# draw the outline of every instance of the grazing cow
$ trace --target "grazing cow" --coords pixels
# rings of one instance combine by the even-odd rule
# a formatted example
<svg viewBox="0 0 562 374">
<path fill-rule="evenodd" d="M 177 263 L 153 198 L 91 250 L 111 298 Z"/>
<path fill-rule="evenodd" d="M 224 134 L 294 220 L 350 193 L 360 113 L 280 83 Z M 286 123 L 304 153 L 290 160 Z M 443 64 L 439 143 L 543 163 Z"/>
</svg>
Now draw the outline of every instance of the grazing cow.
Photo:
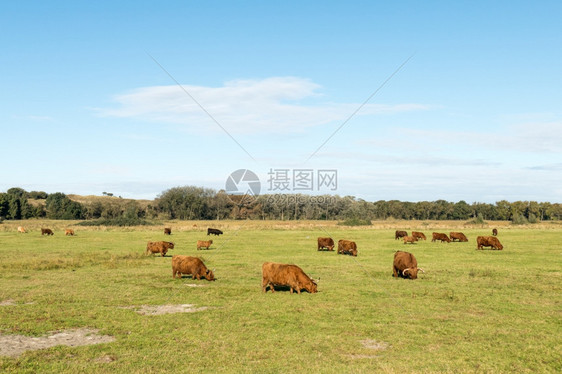
<svg viewBox="0 0 562 374">
<path fill-rule="evenodd" d="M 421 239 L 426 240 L 426 237 L 424 233 L 420 232 L 412 231 L 412 236 L 418 239 L 419 240 Z"/>
<path fill-rule="evenodd" d="M 189 256 L 181 255 L 174 255 L 172 258 L 172 262 L 173 278 L 175 279 L 177 274 L 180 279 L 183 274 L 187 275 L 191 274 L 193 280 L 194 279 L 201 280 L 202 277 L 209 281 L 213 281 L 215 280 L 213 271 L 209 270 L 199 258 Z"/>
<path fill-rule="evenodd" d="M 171 228 L 164 228 L 164 234 L 167 235 L 171 235 Z"/>
<path fill-rule="evenodd" d="M 397 251 L 394 256 L 393 269 L 393 277 L 400 277 L 412 279 L 417 279 L 418 270 L 424 272 L 422 268 L 418 268 L 416 259 L 414 255 L 408 252 L 401 251 Z"/>
<path fill-rule="evenodd" d="M 498 234 L 498 231 L 495 227 L 492 231 L 492 235 L 495 236 L 499 235 Z"/>
<path fill-rule="evenodd" d="M 318 237 L 318 251 L 324 250 L 325 249 L 329 251 L 333 251 L 334 249 L 334 242 L 332 238 L 326 237 Z"/>
<path fill-rule="evenodd" d="M 149 241 L 147 244 L 146 251 L 146 255 L 151 254 L 160 253 L 163 258 L 169 250 L 174 248 L 174 243 L 170 242 L 163 241 L 153 242 Z"/>
<path fill-rule="evenodd" d="M 354 241 L 344 240 L 339 240 L 338 243 L 338 247 L 337 254 L 348 254 L 356 257 L 358 252 L 356 243 Z"/>
<path fill-rule="evenodd" d="M 262 265 L 262 288 L 263 292 L 267 292 L 267 287 L 268 285 L 273 294 L 275 291 L 274 286 L 289 286 L 291 295 L 295 290 L 299 295 L 303 289 L 310 293 L 317 293 L 317 283 L 307 275 L 304 272 L 301 268 L 295 265 L 266 262 Z"/>
<path fill-rule="evenodd" d="M 66 229 L 65 231 L 65 235 L 68 236 L 74 236 L 74 230 L 72 229 Z"/>
<path fill-rule="evenodd" d="M 45 235 L 49 236 L 50 235 L 54 235 L 53 231 L 51 229 L 45 228 L 47 229 L 41 228 L 41 235 Z"/>
<path fill-rule="evenodd" d="M 212 240 L 206 241 L 198 240 L 197 243 L 197 250 L 200 250 L 202 248 L 209 249 L 209 248 L 213 242 Z"/>
<path fill-rule="evenodd" d="M 450 238 L 453 242 L 456 240 L 458 240 L 460 242 L 468 242 L 468 240 L 464 233 L 460 232 L 450 232 Z"/>
<path fill-rule="evenodd" d="M 24 227 L 20 226 L 19 225 L 17 229 L 18 233 L 27 233 L 27 231 Z"/>
<path fill-rule="evenodd" d="M 433 232 L 432 237 L 432 242 L 435 242 L 436 240 L 440 240 L 441 242 L 445 242 L 450 243 L 451 241 L 448 236 L 444 233 L 439 233 Z"/>
<path fill-rule="evenodd" d="M 411 244 L 415 244 L 418 240 L 416 237 L 412 236 L 405 236 L 404 239 L 404 244 L 411 243 Z"/>
<path fill-rule="evenodd" d="M 213 234 L 218 236 L 219 235 L 223 234 L 223 232 L 221 230 L 212 228 L 208 228 L 207 233 L 207 235 Z"/>
<path fill-rule="evenodd" d="M 483 247 L 491 247 L 492 249 L 503 250 L 503 246 L 500 242 L 497 237 L 491 236 L 478 236 L 477 239 L 477 249 L 483 249 Z"/>
<path fill-rule="evenodd" d="M 406 231 L 402 231 L 396 230 L 395 233 L 395 240 L 399 239 L 403 237 L 408 236 L 408 233 Z"/>
</svg>

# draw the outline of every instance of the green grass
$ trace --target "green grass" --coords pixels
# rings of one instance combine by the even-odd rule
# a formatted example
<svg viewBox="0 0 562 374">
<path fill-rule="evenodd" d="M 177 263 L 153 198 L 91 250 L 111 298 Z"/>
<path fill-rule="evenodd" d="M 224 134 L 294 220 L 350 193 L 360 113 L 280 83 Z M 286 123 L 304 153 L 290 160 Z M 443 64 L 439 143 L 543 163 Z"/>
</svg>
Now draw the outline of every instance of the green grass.
<svg viewBox="0 0 562 374">
<path fill-rule="evenodd" d="M 214 238 L 210 251 L 196 251 L 195 242 L 206 238 L 203 222 L 196 230 L 187 225 L 184 231 L 173 228 L 173 236 L 165 236 L 159 228 L 75 228 L 76 237 L 66 237 L 58 230 L 53 237 L 41 237 L 37 229 L 27 234 L 0 230 L 0 302 L 11 298 L 18 304 L 0 307 L 0 333 L 38 336 L 56 330 L 91 326 L 118 339 L 112 343 L 79 347 L 58 347 L 26 353 L 16 358 L 0 357 L 0 372 L 174 372 L 282 373 L 459 372 L 561 372 L 561 340 L 562 270 L 561 227 L 514 228 L 499 230 L 504 251 L 476 250 L 475 236 L 491 234 L 489 228 L 462 229 L 469 239 L 468 243 L 433 243 L 429 241 L 406 246 L 394 238 L 394 229 L 369 227 L 354 228 L 318 223 L 314 229 L 309 223 L 291 225 L 270 223 L 262 228 L 250 222 L 211 223 L 226 233 Z M 320 278 L 318 294 L 261 293 L 261 264 L 266 261 L 295 263 L 313 278 Z M 177 246 L 167 254 L 200 255 L 217 276 L 217 282 L 172 279 L 171 257 L 143 256 L 147 240 L 173 240 Z M 426 271 L 415 281 L 392 278 L 392 258 L 396 249 L 415 253 L 419 266 Z M 207 311 L 153 316 L 140 315 L 124 306 L 188 304 L 211 307 Z M 356 240 L 359 252 L 358 258 L 316 251 L 317 236 Z M 388 345 L 384 350 L 370 350 L 360 342 L 369 339 Z M 416 223 L 426 233 L 451 231 Z M 107 355 L 116 359 L 105 364 L 96 360 Z M 186 287 L 187 283 L 199 283 L 206 287 Z"/>
</svg>

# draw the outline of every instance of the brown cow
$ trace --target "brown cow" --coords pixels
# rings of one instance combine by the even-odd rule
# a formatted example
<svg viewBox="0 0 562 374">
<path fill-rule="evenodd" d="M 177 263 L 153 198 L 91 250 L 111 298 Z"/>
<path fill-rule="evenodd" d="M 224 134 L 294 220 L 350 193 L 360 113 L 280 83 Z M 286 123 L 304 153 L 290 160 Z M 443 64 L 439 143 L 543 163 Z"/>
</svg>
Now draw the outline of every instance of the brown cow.
<svg viewBox="0 0 562 374">
<path fill-rule="evenodd" d="M 405 236 L 404 239 L 404 244 L 411 243 L 411 244 L 415 244 L 418 240 L 416 237 L 412 236 Z"/>
<path fill-rule="evenodd" d="M 72 229 L 66 229 L 65 231 L 65 235 L 68 236 L 74 236 L 74 230 Z"/>
<path fill-rule="evenodd" d="M 432 237 L 432 242 L 436 242 L 434 241 L 439 240 L 442 242 L 445 242 L 450 243 L 451 241 L 447 235 L 443 233 L 439 233 L 433 232 Z"/>
<path fill-rule="evenodd" d="M 334 242 L 332 238 L 326 237 L 318 237 L 318 251 L 324 250 L 325 249 L 329 251 L 333 251 L 334 249 Z"/>
<path fill-rule="evenodd" d="M 273 294 L 275 291 L 274 286 L 289 286 L 291 295 L 295 290 L 299 295 L 303 289 L 310 293 L 317 293 L 317 283 L 307 275 L 304 272 L 301 268 L 295 265 L 266 262 L 262 265 L 262 288 L 263 292 L 267 292 L 267 287 L 268 285 Z"/>
<path fill-rule="evenodd" d="M 393 277 L 400 277 L 412 279 L 417 279 L 417 275 L 418 271 L 424 272 L 422 268 L 418 268 L 416 259 L 414 255 L 408 252 L 401 251 L 397 251 L 394 256 L 393 269 Z"/>
<path fill-rule="evenodd" d="M 47 229 L 41 228 L 41 235 L 45 235 L 49 236 L 50 235 L 54 235 L 53 231 L 51 229 L 45 228 Z"/>
<path fill-rule="evenodd" d="M 498 234 L 498 231 L 495 227 L 492 231 L 492 235 L 495 236 L 499 235 Z"/>
<path fill-rule="evenodd" d="M 396 230 L 395 233 L 395 240 L 398 239 L 402 238 L 403 237 L 408 236 L 408 233 L 406 231 L 402 231 Z"/>
<path fill-rule="evenodd" d="M 174 255 L 172 258 L 172 262 L 173 278 L 175 279 L 177 274 L 180 279 L 183 274 L 187 275 L 191 274 L 193 280 L 194 279 L 201 280 L 201 278 L 205 278 L 209 281 L 213 281 L 215 280 L 213 271 L 209 270 L 199 258 L 189 256 L 181 255 Z"/>
<path fill-rule="evenodd" d="M 19 225 L 17 229 L 18 233 L 27 233 L 27 231 L 24 227 L 20 226 Z"/>
<path fill-rule="evenodd" d="M 146 255 L 151 254 L 160 253 L 163 258 L 169 250 L 174 248 L 174 243 L 170 242 L 163 241 L 153 242 L 149 241 L 147 244 L 146 251 Z"/>
<path fill-rule="evenodd" d="M 450 232 L 450 238 L 454 243 L 455 239 L 459 241 L 460 242 L 468 242 L 468 240 L 464 233 L 460 232 Z"/>
<path fill-rule="evenodd" d="M 164 234 L 167 235 L 171 235 L 171 228 L 164 228 Z"/>
<path fill-rule="evenodd" d="M 206 241 L 198 240 L 197 243 L 197 250 L 200 250 L 202 248 L 209 249 L 209 248 L 213 242 L 212 240 Z"/>
<path fill-rule="evenodd" d="M 426 240 L 426 237 L 424 233 L 420 232 L 412 231 L 412 236 L 418 239 L 419 240 L 421 239 Z"/>
<path fill-rule="evenodd" d="M 348 254 L 356 257 L 358 252 L 356 243 L 354 241 L 344 240 L 339 240 L 338 243 L 338 247 L 337 254 Z"/>
<path fill-rule="evenodd" d="M 477 239 L 477 249 L 483 249 L 483 247 L 491 247 L 492 249 L 503 250 L 503 246 L 500 242 L 497 237 L 491 236 L 478 236 Z"/>
</svg>

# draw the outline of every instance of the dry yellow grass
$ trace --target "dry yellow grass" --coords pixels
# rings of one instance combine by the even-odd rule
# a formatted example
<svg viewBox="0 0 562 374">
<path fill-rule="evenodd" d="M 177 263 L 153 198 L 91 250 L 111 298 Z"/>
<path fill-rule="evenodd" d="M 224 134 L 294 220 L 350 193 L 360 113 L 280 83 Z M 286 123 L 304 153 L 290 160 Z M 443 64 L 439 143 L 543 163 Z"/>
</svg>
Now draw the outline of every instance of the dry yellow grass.
<svg viewBox="0 0 562 374">
<path fill-rule="evenodd" d="M 429 232 L 436 231 L 447 232 L 451 230 L 476 229 L 490 229 L 496 228 L 500 231 L 516 229 L 537 229 L 544 230 L 562 228 L 562 222 L 554 221 L 549 221 L 523 225 L 514 225 L 509 221 L 489 221 L 484 224 L 470 224 L 465 221 L 444 220 L 440 221 L 434 220 L 419 221 L 415 220 L 391 220 L 373 221 L 371 226 L 340 226 L 338 221 L 310 220 L 289 221 L 273 220 L 210 220 L 206 221 L 200 220 L 165 220 L 154 226 L 114 227 L 108 226 L 75 226 L 80 220 L 60 220 L 30 219 L 26 220 L 5 221 L 0 226 L 0 231 L 17 231 L 17 226 L 24 226 L 30 233 L 39 232 L 41 228 L 50 228 L 56 231 L 63 231 L 67 228 L 73 228 L 77 234 L 81 231 L 161 231 L 166 227 L 172 228 L 172 236 L 175 232 L 206 231 L 208 227 L 231 231 L 237 230 L 241 228 L 255 230 L 306 230 L 323 228 L 333 230 L 359 231 L 396 229 Z"/>
</svg>

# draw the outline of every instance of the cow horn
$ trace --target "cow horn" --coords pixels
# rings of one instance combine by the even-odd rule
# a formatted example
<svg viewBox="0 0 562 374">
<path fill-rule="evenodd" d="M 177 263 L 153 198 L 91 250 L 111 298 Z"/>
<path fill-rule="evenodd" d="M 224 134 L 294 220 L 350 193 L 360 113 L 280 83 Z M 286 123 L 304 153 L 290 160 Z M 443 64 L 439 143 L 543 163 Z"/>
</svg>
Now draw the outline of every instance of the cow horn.
<svg viewBox="0 0 562 374">
<path fill-rule="evenodd" d="M 410 269 L 411 268 L 407 268 L 403 270 L 402 273 L 404 276 L 406 273 L 406 271 L 407 273 Z"/>
<path fill-rule="evenodd" d="M 420 270 L 423 274 L 424 273 L 426 272 L 421 268 L 417 268 L 419 272 Z"/>
</svg>

